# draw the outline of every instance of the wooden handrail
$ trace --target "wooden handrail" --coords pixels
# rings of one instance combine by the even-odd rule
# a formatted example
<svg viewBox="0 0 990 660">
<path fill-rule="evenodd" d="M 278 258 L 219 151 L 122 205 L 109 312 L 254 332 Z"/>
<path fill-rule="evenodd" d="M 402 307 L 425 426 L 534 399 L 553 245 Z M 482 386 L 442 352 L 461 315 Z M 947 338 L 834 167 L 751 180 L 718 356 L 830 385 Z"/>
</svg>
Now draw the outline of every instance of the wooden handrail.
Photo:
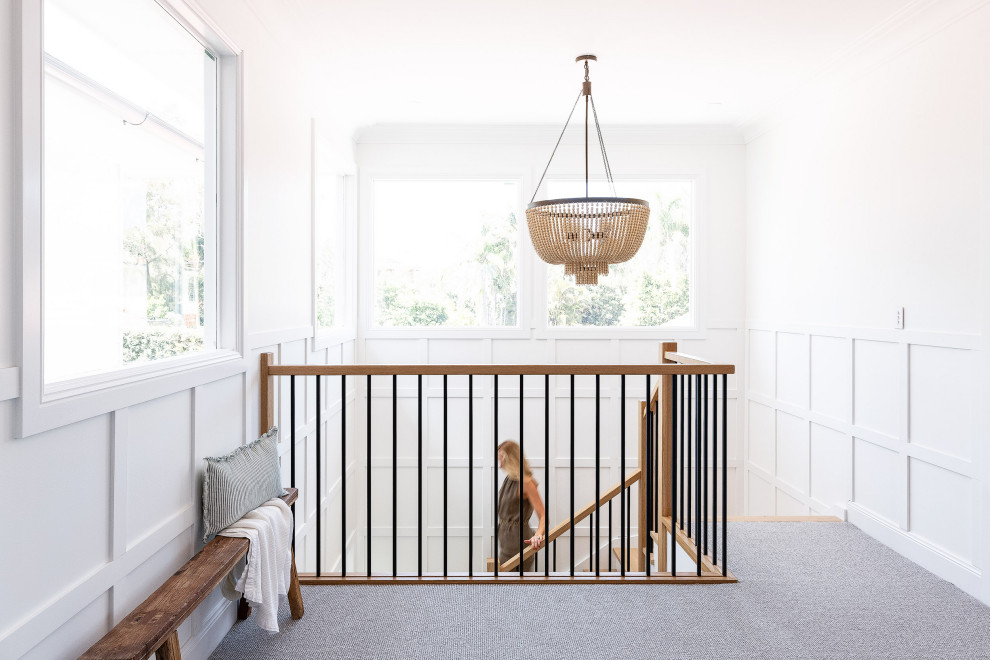
<svg viewBox="0 0 990 660">
<path fill-rule="evenodd" d="M 271 365 L 267 367 L 267 374 L 272 376 L 349 375 L 507 375 L 668 375 L 734 374 L 734 365 L 706 364 L 702 365 L 686 364 L 610 365 L 498 365 L 493 364 L 473 365 L 417 365 L 413 364 L 393 365 Z"/>
<path fill-rule="evenodd" d="M 685 552 L 689 557 L 691 562 L 696 564 L 698 548 L 694 538 L 689 538 L 684 530 L 678 527 L 674 536 L 676 542 Z M 702 554 L 702 568 L 704 573 L 720 573 L 719 569 L 714 566 L 710 557 L 706 554 Z M 667 532 L 671 531 L 672 525 L 670 516 L 661 516 L 661 523 Z M 660 543 L 658 534 L 655 531 L 650 533 L 654 535 L 655 542 Z"/>
<path fill-rule="evenodd" d="M 664 358 L 674 363 L 685 365 L 714 366 L 712 363 L 696 356 L 678 352 L 671 351 L 664 353 Z"/>
<path fill-rule="evenodd" d="M 546 537 L 544 545 L 547 545 L 570 529 L 572 519 L 568 517 L 565 521 L 554 527 Z M 599 497 L 599 506 L 615 498 L 621 491 L 621 484 L 617 483 Z M 576 512 L 573 519 L 575 525 L 595 511 L 595 502 L 593 501 Z M 520 558 L 518 553 L 499 566 L 499 571 L 508 571 L 519 565 Z M 625 484 L 626 488 L 637 482 L 641 477 L 642 473 L 640 469 L 635 469 L 626 479 Z M 538 551 L 530 547 L 524 550 L 523 555 L 524 563 Z"/>
</svg>

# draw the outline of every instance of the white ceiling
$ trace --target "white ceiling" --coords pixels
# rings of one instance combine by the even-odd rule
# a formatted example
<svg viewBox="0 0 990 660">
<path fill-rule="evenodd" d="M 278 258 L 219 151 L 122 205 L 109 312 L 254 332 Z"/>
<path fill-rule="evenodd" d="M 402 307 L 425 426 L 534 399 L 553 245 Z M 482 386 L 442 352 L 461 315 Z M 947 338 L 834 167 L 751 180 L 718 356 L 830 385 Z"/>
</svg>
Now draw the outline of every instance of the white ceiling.
<svg viewBox="0 0 990 660">
<path fill-rule="evenodd" d="M 586 52 L 597 54 L 600 62 L 592 63 L 591 78 L 601 121 L 608 124 L 701 124 L 741 126 L 762 116 L 864 42 L 885 23 L 921 0 L 530 0 L 475 1 L 464 0 L 250 0 L 255 12 L 279 38 L 301 48 L 318 73 L 318 81 L 344 120 L 356 127 L 382 123 L 546 123 L 561 125 L 579 91 L 584 72 L 573 57 Z"/>
</svg>

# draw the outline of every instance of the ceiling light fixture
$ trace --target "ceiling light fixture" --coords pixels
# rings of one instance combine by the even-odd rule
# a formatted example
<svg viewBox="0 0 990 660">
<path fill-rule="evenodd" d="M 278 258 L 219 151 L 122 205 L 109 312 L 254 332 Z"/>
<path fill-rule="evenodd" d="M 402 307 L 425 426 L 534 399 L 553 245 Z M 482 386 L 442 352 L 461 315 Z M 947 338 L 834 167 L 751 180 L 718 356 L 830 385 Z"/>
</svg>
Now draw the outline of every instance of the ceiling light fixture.
<svg viewBox="0 0 990 660">
<path fill-rule="evenodd" d="M 589 75 L 589 61 L 597 61 L 596 55 L 580 55 L 574 61 L 584 63 L 585 72 L 583 85 L 526 211 L 528 228 L 533 245 L 541 259 L 549 264 L 565 266 L 565 274 L 575 276 L 576 284 L 597 284 L 599 275 L 608 275 L 609 265 L 627 261 L 634 256 L 642 244 L 650 214 L 648 203 L 644 200 L 616 197 L 614 182 L 595 108 Z M 585 197 L 555 199 L 535 202 L 535 198 L 578 103 L 583 95 L 585 99 Z M 613 197 L 589 197 L 589 161 L 588 156 L 589 102 L 602 155 L 606 177 Z"/>
</svg>

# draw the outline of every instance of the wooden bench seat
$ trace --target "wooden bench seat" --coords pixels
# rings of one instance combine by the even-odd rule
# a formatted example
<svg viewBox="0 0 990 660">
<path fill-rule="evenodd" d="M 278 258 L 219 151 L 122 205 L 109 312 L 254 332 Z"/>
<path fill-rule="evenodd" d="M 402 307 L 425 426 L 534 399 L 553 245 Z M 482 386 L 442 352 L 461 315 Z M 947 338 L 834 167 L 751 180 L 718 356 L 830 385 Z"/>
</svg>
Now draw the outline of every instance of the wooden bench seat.
<svg viewBox="0 0 990 660">
<path fill-rule="evenodd" d="M 150 596 L 80 657 L 85 659 L 116 660 L 142 660 L 154 652 L 159 660 L 178 660 L 180 656 L 177 630 L 180 625 L 246 555 L 249 547 L 248 539 L 216 536 Z M 293 619 L 300 619 L 304 613 L 297 573 L 293 555 L 289 593 L 289 601 Z M 289 505 L 298 498 L 298 490 L 290 487 L 282 498 Z M 244 619 L 247 615 L 242 606 L 239 616 Z"/>
</svg>

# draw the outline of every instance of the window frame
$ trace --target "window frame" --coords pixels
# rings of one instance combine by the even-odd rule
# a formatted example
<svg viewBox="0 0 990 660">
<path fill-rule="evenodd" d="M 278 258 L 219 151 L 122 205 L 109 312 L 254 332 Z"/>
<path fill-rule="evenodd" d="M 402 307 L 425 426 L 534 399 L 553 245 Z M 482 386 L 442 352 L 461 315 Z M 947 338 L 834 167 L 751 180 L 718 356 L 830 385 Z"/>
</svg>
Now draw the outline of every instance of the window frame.
<svg viewBox="0 0 990 660">
<path fill-rule="evenodd" d="M 338 234 L 339 244 L 336 248 L 335 295 L 340 301 L 337 310 L 341 317 L 341 324 L 335 327 L 325 328 L 318 323 L 317 295 L 319 283 L 318 278 L 318 189 L 321 164 L 337 159 L 319 157 L 321 148 L 332 149 L 336 146 L 329 140 L 324 140 L 316 119 L 311 119 L 311 228 L 312 308 L 311 312 L 312 334 L 310 345 L 312 351 L 318 351 L 356 339 L 357 331 L 355 316 L 357 291 L 355 238 L 358 208 L 358 177 L 353 165 L 344 159 L 339 160 L 331 174 L 337 187 L 337 216 L 334 229 Z"/>
<path fill-rule="evenodd" d="M 43 0 L 24 0 L 20 3 L 19 32 L 21 195 L 20 199 L 21 231 L 21 378 L 20 437 L 25 437 L 245 371 L 243 321 L 242 168 L 242 112 L 243 66 L 241 49 L 209 18 L 182 0 L 154 0 L 217 59 L 216 128 L 217 167 L 214 190 L 206 189 L 217 198 L 215 220 L 208 216 L 206 239 L 215 254 L 216 268 L 206 271 L 206 287 L 214 287 L 216 303 L 215 349 L 117 369 L 94 375 L 50 384 L 45 384 L 43 342 L 44 104 L 45 69 Z"/>
<path fill-rule="evenodd" d="M 362 169 L 360 175 L 360 203 L 359 208 L 361 276 L 359 280 L 359 313 L 361 337 L 369 339 L 492 338 L 528 338 L 531 334 L 530 310 L 532 295 L 526 284 L 532 279 L 532 248 L 525 223 L 526 190 L 530 183 L 530 172 L 526 169 L 463 172 L 438 169 L 389 168 L 385 169 Z M 379 327 L 374 324 L 375 292 L 374 203 L 374 190 L 376 181 L 511 181 L 517 184 L 518 256 L 517 325 L 510 327 L 488 326 L 467 327 L 449 326 L 423 326 Z"/>
<path fill-rule="evenodd" d="M 623 182 L 693 181 L 694 187 L 694 214 L 692 230 L 691 259 L 691 281 L 690 308 L 693 313 L 692 323 L 687 326 L 640 326 L 551 326 L 547 319 L 549 265 L 536 257 L 540 276 L 532 285 L 537 289 L 534 293 L 535 309 L 534 338 L 554 339 L 704 339 L 707 335 L 707 325 L 703 306 L 707 282 L 700 264 L 706 258 L 707 192 L 707 175 L 704 169 L 679 168 L 670 170 L 639 172 L 623 176 L 615 182 L 620 193 Z M 550 180 L 563 181 L 584 180 L 584 173 L 568 172 L 555 174 Z"/>
</svg>

